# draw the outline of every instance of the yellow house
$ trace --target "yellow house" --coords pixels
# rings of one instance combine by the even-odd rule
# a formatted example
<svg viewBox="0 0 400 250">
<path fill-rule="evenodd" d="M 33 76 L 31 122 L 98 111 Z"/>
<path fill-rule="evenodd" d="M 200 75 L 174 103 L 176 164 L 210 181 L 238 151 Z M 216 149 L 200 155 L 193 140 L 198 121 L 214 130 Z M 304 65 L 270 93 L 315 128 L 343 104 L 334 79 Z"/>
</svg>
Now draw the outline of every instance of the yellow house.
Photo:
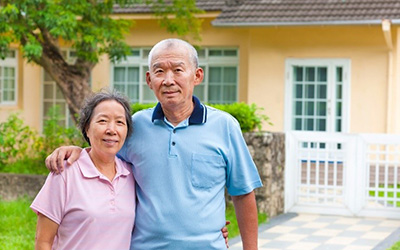
<svg viewBox="0 0 400 250">
<path fill-rule="evenodd" d="M 312 1 L 253 1 L 197 0 L 198 6 L 206 11 L 201 17 L 203 21 L 200 41 L 189 41 L 199 46 L 200 66 L 204 68 L 206 76 L 204 82 L 195 89 L 195 94 L 205 102 L 218 103 L 243 102 L 256 104 L 264 109 L 263 113 L 269 116 L 274 126 L 265 124 L 264 129 L 270 131 L 308 130 L 313 131 L 343 132 L 400 133 L 400 25 L 400 6 L 396 1 L 382 0 L 376 2 L 355 0 Z M 104 56 L 99 64 L 92 70 L 91 83 L 94 90 L 107 86 L 119 89 L 129 96 L 132 102 L 156 102 L 153 94 L 147 87 L 144 77 L 147 66 L 147 54 L 152 45 L 160 40 L 172 36 L 157 25 L 155 17 L 143 5 L 130 8 L 115 8 L 116 16 L 133 19 L 135 23 L 125 41 L 132 47 L 132 53 L 125 61 L 113 64 Z M 26 62 L 16 50 L 0 63 L 0 122 L 5 121 L 12 112 L 19 112 L 27 124 L 41 131 L 46 112 L 54 104 L 61 105 L 63 114 L 68 118 L 68 110 L 61 94 L 54 83 L 40 67 Z M 65 47 L 65 56 L 73 62 L 74 52 Z M 63 123 L 70 126 L 70 120 L 66 118 Z"/>
</svg>

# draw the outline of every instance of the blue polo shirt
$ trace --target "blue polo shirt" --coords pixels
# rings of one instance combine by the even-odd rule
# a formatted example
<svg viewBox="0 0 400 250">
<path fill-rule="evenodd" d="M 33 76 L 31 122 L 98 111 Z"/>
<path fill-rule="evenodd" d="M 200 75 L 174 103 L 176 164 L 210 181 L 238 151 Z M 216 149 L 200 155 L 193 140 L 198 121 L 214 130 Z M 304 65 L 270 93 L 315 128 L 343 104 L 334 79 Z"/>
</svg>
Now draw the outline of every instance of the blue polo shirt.
<svg viewBox="0 0 400 250">
<path fill-rule="evenodd" d="M 192 115 L 175 127 L 165 119 L 160 103 L 154 108 L 141 111 L 133 114 L 133 134 L 125 144 L 119 153 L 120 157 L 133 164 L 133 171 L 136 181 L 137 201 L 135 227 L 132 235 L 131 250 L 167 249 L 173 250 L 184 249 L 226 249 L 225 242 L 220 230 L 225 224 L 225 202 L 224 191 L 226 186 L 229 193 L 234 196 L 246 194 L 258 187 L 262 186 L 257 169 L 252 159 L 242 135 L 238 122 L 227 113 L 204 105 L 194 96 L 195 107 Z"/>
</svg>

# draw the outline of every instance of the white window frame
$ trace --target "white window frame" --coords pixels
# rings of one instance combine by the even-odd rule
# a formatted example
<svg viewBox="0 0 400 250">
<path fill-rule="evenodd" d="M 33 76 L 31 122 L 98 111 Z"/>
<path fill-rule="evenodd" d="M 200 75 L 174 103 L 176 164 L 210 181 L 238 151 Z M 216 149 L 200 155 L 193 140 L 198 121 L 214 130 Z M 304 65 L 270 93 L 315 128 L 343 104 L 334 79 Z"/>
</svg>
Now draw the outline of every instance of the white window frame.
<svg viewBox="0 0 400 250">
<path fill-rule="evenodd" d="M 236 72 L 236 94 L 234 102 L 238 101 L 239 91 L 239 49 L 230 47 L 208 47 L 200 50 L 204 51 L 204 56 L 199 56 L 199 66 L 205 69 L 206 74 L 202 83 L 200 84 L 204 85 L 204 98 L 203 102 L 208 102 L 208 88 L 209 86 L 208 81 L 209 67 L 236 67 L 237 71 Z M 139 55 L 135 56 L 128 56 L 126 59 L 116 63 L 111 63 L 110 72 L 110 84 L 113 89 L 114 87 L 114 67 L 122 66 L 125 67 L 139 67 L 139 103 L 145 103 L 150 101 L 144 100 L 143 93 L 143 88 L 147 87 L 145 76 L 145 72 L 143 72 L 143 67 L 148 65 L 148 59 L 147 55 L 151 48 L 149 47 L 139 47 L 135 48 L 132 48 L 132 50 L 140 51 Z M 236 50 L 236 56 L 210 56 L 209 53 L 210 50 L 219 50 L 223 51 Z"/>
<path fill-rule="evenodd" d="M 202 83 L 200 83 L 204 85 L 204 100 L 201 101 L 208 103 L 209 99 L 208 96 L 209 82 L 208 80 L 210 72 L 209 67 L 236 67 L 237 71 L 236 80 L 237 80 L 236 87 L 236 94 L 234 103 L 238 101 L 239 91 L 239 49 L 231 47 L 206 47 L 200 50 L 204 50 L 204 57 L 199 56 L 199 66 L 205 68 L 205 75 Z M 211 50 L 223 50 L 221 51 L 236 50 L 236 56 L 215 56 L 209 55 Z"/>
<path fill-rule="evenodd" d="M 306 66 L 317 67 L 328 67 L 328 79 L 327 102 L 328 117 L 327 122 L 326 132 L 335 132 L 335 122 L 336 107 L 335 103 L 335 91 L 330 91 L 335 82 L 335 74 L 334 69 L 337 67 L 343 67 L 342 106 L 342 114 L 341 133 L 345 133 L 349 132 L 350 124 L 350 88 L 351 64 L 350 59 L 338 59 L 334 58 L 314 59 L 301 58 L 303 59 L 293 58 L 288 58 L 285 63 L 285 123 L 284 127 L 285 131 L 293 131 L 292 127 L 293 107 L 292 100 L 293 102 L 293 67 L 296 66 L 308 67 Z"/>
<path fill-rule="evenodd" d="M 41 110 L 40 108 L 41 116 L 41 127 L 43 131 L 44 121 L 44 119 L 46 115 L 44 112 L 44 103 L 45 99 L 44 94 L 44 88 L 45 84 L 50 84 L 54 85 L 54 97 L 58 86 L 57 85 L 55 81 L 46 81 L 45 78 L 46 71 L 42 68 L 41 95 Z M 70 48 L 65 48 L 61 49 L 61 52 L 64 57 L 66 57 L 66 63 L 71 64 L 75 63 L 76 59 L 77 58 L 73 56 L 74 50 Z M 68 127 L 75 126 L 72 121 L 70 117 L 70 113 L 68 105 L 65 100 L 65 97 L 64 99 L 66 107 L 66 111 L 64 115 L 65 115 L 65 127 Z M 56 105 L 57 99 L 52 99 L 53 106 Z"/>
<path fill-rule="evenodd" d="M 147 85 L 145 77 L 146 72 L 142 69 L 145 67 L 148 67 L 148 59 L 147 55 L 151 48 L 147 47 L 141 47 L 139 48 L 132 48 L 132 50 L 139 51 L 139 56 L 127 56 L 126 59 L 115 63 L 111 63 L 110 72 L 110 84 L 113 89 L 114 87 L 114 68 L 119 66 L 126 67 L 138 67 L 139 69 L 139 88 L 138 103 L 154 103 L 158 101 L 154 95 L 154 101 L 152 101 L 144 100 L 143 92 L 145 87 L 147 87 Z"/>
<path fill-rule="evenodd" d="M 3 81 L 1 81 L 0 90 L 1 99 L 0 100 L 0 105 L 3 106 L 9 106 L 16 105 L 18 102 L 18 51 L 13 49 L 9 51 L 14 55 L 12 57 L 8 56 L 3 60 L 0 60 L 0 62 L 1 78 L 4 79 L 4 72 L 3 68 L 6 67 L 13 67 L 14 69 L 15 77 L 14 88 L 15 86 L 14 96 L 14 100 L 12 101 L 4 101 L 3 98 Z"/>
</svg>

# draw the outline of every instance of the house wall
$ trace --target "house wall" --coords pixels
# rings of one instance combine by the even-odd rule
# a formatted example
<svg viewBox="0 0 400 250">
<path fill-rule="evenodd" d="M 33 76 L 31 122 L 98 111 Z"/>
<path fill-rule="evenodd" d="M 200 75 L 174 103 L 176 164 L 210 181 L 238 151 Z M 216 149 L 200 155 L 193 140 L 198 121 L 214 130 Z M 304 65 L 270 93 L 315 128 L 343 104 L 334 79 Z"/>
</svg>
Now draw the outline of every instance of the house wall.
<svg viewBox="0 0 400 250">
<path fill-rule="evenodd" d="M 250 31 L 250 43 L 251 51 L 249 63 L 248 98 L 249 102 L 254 102 L 263 107 L 274 124 L 269 130 L 282 131 L 284 127 L 285 95 L 285 60 L 289 58 L 339 58 L 350 59 L 351 66 L 350 91 L 350 132 L 369 132 L 382 133 L 386 132 L 387 79 L 388 53 L 380 26 L 362 26 L 358 27 L 350 26 L 339 27 L 327 26 L 320 26 L 316 27 L 285 27 L 255 28 Z"/>
<path fill-rule="evenodd" d="M 238 27 L 213 27 L 210 22 L 214 19 L 210 17 L 204 19 L 201 36 L 202 41 L 191 41 L 195 45 L 212 47 L 229 46 L 239 48 L 239 94 L 238 98 L 239 102 L 255 103 L 264 109 L 263 113 L 270 117 L 273 126 L 265 124 L 264 129 L 270 131 L 283 131 L 285 126 L 284 122 L 285 102 L 285 60 L 289 58 L 340 58 L 349 59 L 351 67 L 349 116 L 350 120 L 349 132 L 359 133 L 364 132 L 384 133 L 389 131 L 387 110 L 388 98 L 388 53 L 381 26 L 349 26 L 261 27 L 246 28 Z M 6 107 L 0 106 L 0 122 L 6 120 L 9 114 L 18 110 L 22 110 L 22 116 L 28 125 L 40 130 L 41 126 L 42 106 L 42 70 L 38 67 L 23 61 L 19 70 L 19 86 L 18 105 L 13 107 Z M 127 43 L 132 46 L 146 46 L 150 47 L 160 40 L 172 36 L 160 28 L 155 19 L 138 19 L 126 37 Z M 92 71 L 92 86 L 95 91 L 110 84 L 111 73 L 111 63 L 105 55 Z M 396 46 L 397 29 L 392 29 L 394 44 Z M 392 122 L 392 131 L 400 130 L 400 126 Z M 395 64 L 398 51 L 394 47 L 394 60 Z M 391 114 L 396 114 L 400 112 L 394 110 Z M 397 77 L 393 82 L 400 81 Z M 392 103 L 399 102 L 393 99 Z"/>
</svg>

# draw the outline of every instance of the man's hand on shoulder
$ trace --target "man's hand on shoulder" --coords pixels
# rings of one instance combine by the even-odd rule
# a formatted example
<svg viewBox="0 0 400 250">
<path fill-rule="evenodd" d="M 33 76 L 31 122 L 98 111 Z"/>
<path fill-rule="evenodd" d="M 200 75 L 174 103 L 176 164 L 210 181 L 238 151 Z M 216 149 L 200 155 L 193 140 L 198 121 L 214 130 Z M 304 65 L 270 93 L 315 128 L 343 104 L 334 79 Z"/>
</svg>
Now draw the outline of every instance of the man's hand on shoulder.
<svg viewBox="0 0 400 250">
<path fill-rule="evenodd" d="M 78 159 L 82 150 L 83 149 L 77 146 L 61 146 L 53 151 L 46 159 L 45 162 L 47 168 L 52 172 L 59 173 L 63 171 L 64 169 L 64 160 L 67 160 L 67 165 L 70 165 Z"/>
</svg>

